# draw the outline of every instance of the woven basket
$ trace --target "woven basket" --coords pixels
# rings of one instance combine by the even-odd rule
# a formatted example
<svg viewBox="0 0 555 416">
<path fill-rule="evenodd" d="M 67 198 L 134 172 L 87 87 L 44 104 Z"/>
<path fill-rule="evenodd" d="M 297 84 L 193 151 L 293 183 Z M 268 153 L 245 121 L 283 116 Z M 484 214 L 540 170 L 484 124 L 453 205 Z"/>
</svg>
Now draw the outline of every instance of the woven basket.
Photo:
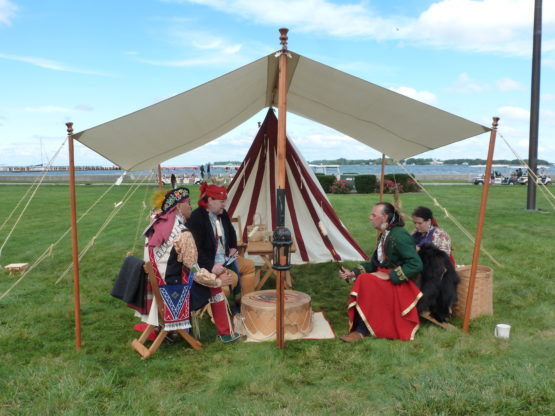
<svg viewBox="0 0 555 416">
<path fill-rule="evenodd" d="M 483 315 L 493 315 L 493 269 L 489 267 L 477 265 L 476 277 L 472 301 L 470 319 Z M 457 289 L 458 300 L 453 307 L 453 315 L 459 317 L 464 317 L 465 313 L 468 290 L 470 278 L 471 266 L 457 266 L 456 270 L 460 278 L 460 282 Z"/>
</svg>

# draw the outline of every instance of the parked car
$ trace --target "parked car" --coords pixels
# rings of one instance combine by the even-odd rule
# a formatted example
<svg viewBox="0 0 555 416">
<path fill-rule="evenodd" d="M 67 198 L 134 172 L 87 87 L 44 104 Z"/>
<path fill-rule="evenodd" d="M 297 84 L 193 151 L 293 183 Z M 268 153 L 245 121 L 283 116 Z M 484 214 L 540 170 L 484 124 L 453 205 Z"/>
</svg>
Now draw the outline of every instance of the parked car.
<svg viewBox="0 0 555 416">
<path fill-rule="evenodd" d="M 494 172 L 496 173 L 491 174 L 490 184 L 503 184 L 505 179 L 499 172 Z M 484 174 L 483 174 L 476 176 L 471 182 L 475 185 L 483 185 L 484 183 Z"/>
<path fill-rule="evenodd" d="M 545 174 L 539 174 L 537 177 L 537 184 L 539 184 L 548 185 L 552 183 L 551 177 Z M 528 176 L 526 172 L 525 174 L 521 176 L 518 180 L 519 184 L 523 185 L 527 184 L 528 180 Z"/>
</svg>

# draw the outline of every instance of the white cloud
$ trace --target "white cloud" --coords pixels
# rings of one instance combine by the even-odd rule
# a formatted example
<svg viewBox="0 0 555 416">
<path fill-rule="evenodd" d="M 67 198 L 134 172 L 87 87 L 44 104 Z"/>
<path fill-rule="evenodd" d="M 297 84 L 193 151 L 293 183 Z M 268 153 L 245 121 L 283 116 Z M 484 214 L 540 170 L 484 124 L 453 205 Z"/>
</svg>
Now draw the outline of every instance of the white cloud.
<svg viewBox="0 0 555 416">
<path fill-rule="evenodd" d="M 528 121 L 530 118 L 530 114 L 528 110 L 518 107 L 509 106 L 505 106 L 498 109 L 499 116 L 505 118 L 513 120 Z"/>
<path fill-rule="evenodd" d="M 285 26 L 298 31 L 324 33 L 339 37 L 364 37 L 383 40 L 394 40 L 431 45 L 438 47 L 487 52 L 495 51 L 520 56 L 528 56 L 532 53 L 531 34 L 533 23 L 534 4 L 529 0 L 445 0 L 434 3 L 426 10 L 418 16 L 379 16 L 369 2 L 353 2 L 349 4 L 336 4 L 326 0 L 296 0 L 292 1 L 280 0 L 175 0 L 180 3 L 186 2 L 204 5 L 225 13 L 238 15 L 246 20 L 261 24 Z M 552 27 L 555 22 L 555 2 L 543 2 L 543 29 L 542 40 L 544 53 L 555 50 Z"/>
<path fill-rule="evenodd" d="M 85 74 L 90 75 L 96 75 L 107 76 L 110 75 L 104 72 L 90 70 L 86 70 L 75 68 L 70 67 L 58 62 L 42 58 L 22 56 L 18 56 L 5 54 L 0 54 L 0 59 L 4 59 L 19 62 L 27 63 L 41 68 L 59 71 L 77 73 Z"/>
<path fill-rule="evenodd" d="M 528 56 L 531 52 L 531 31 L 533 24 L 534 4 L 528 0 L 445 0 L 432 4 L 406 31 L 408 38 L 412 37 L 417 41 L 428 43 L 444 48 L 453 47 L 465 50 L 484 51 L 500 51 L 515 55 Z M 548 28 L 555 20 L 552 4 L 544 8 L 544 25 Z"/>
<path fill-rule="evenodd" d="M 437 105 L 438 101 L 436 96 L 434 93 L 427 91 L 418 91 L 413 88 L 402 86 L 398 88 L 392 88 L 391 90 L 406 96 L 425 103 L 431 105 Z"/>
<path fill-rule="evenodd" d="M 478 93 L 483 92 L 489 90 L 489 86 L 482 84 L 478 83 L 474 80 L 466 73 L 461 73 L 457 78 L 452 87 L 449 88 L 450 91 L 461 93 Z"/>
<path fill-rule="evenodd" d="M 549 126 L 554 126 L 555 124 L 555 111 L 549 110 L 541 110 L 540 108 L 540 116 L 543 120 L 544 123 Z"/>
<path fill-rule="evenodd" d="M 523 86 L 518 82 L 510 78 L 504 78 L 497 81 L 496 82 L 497 87 L 500 91 L 509 92 L 507 91 L 523 90 Z"/>
<path fill-rule="evenodd" d="M 11 22 L 17 10 L 18 9 L 16 5 L 7 0 L 0 0 L 0 24 L 9 25 L 7 26 L 11 25 Z"/>
<path fill-rule="evenodd" d="M 94 109 L 91 105 L 85 104 L 79 104 L 74 107 L 76 110 L 83 111 L 94 111 Z"/>
<path fill-rule="evenodd" d="M 137 59 L 138 63 L 139 62 L 156 66 L 177 67 L 189 67 L 210 65 L 221 64 L 227 61 L 221 56 L 211 56 L 209 57 L 195 58 L 179 60 L 163 60 L 141 59 Z"/>
<path fill-rule="evenodd" d="M 222 38 L 214 36 L 205 31 L 184 30 L 178 25 L 182 22 L 174 22 L 174 26 L 169 31 L 170 41 L 180 46 L 184 47 L 184 52 L 191 56 L 181 59 L 165 59 L 137 58 L 137 61 L 148 64 L 157 66 L 176 67 L 186 67 L 205 66 L 227 64 L 242 62 L 244 60 L 238 55 L 242 48 L 242 44 L 230 43 Z M 230 61 L 235 57 L 235 61 Z"/>
<path fill-rule="evenodd" d="M 68 113 L 72 111 L 71 109 L 57 106 L 47 105 L 49 106 L 33 107 L 26 107 L 25 106 L 24 111 L 28 112 L 43 113 Z"/>
</svg>

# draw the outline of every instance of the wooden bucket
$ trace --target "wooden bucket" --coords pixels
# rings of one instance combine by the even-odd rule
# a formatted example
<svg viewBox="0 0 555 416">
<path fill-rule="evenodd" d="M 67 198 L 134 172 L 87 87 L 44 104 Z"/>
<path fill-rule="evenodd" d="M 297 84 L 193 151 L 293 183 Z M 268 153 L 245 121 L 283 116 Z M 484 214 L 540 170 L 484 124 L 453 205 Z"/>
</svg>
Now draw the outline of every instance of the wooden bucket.
<svg viewBox="0 0 555 416">
<path fill-rule="evenodd" d="M 489 267 L 478 265 L 477 267 L 475 284 L 472 301 L 470 319 L 483 315 L 493 315 L 493 269 Z M 458 300 L 453 307 L 453 315 L 459 317 L 464 317 L 465 313 L 470 278 L 471 266 L 457 266 L 456 270 L 460 278 L 460 282 L 457 289 Z"/>
<path fill-rule="evenodd" d="M 262 341 L 276 339 L 276 290 L 263 290 L 250 293 L 242 297 L 241 306 L 241 316 L 246 335 L 253 340 Z M 312 319 L 311 300 L 310 296 L 304 293 L 292 290 L 284 290 L 284 337 L 289 340 L 302 338 L 308 334 L 312 328 Z"/>
</svg>

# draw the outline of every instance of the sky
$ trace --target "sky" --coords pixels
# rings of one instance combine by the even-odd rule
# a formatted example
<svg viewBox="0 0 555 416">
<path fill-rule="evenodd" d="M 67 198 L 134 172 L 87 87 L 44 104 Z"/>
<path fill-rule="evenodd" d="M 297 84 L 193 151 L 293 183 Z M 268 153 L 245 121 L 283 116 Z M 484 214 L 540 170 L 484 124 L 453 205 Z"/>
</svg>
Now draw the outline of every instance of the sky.
<svg viewBox="0 0 555 416">
<path fill-rule="evenodd" d="M 494 159 L 510 159 L 529 157 L 534 0 L 365 0 L 361 1 L 341 0 L 87 0 L 0 0 L 0 165 L 68 164 L 65 122 L 72 121 L 76 133 L 130 113 L 207 82 L 280 49 L 278 28 L 289 27 L 289 49 L 306 57 L 478 123 L 491 127 L 493 115 L 500 119 Z M 382 156 L 378 151 L 327 127 L 288 113 L 287 132 L 307 161 L 323 159 L 374 159 Z M 555 162 L 555 1 L 543 1 L 541 75 L 538 158 Z M 163 163 L 167 165 L 191 165 L 243 159 L 267 110 L 263 111 L 217 140 Z M 415 156 L 439 159 L 486 158 L 490 134 L 485 134 Z M 112 163 L 77 142 L 75 146 L 75 164 L 108 166 Z"/>
</svg>

